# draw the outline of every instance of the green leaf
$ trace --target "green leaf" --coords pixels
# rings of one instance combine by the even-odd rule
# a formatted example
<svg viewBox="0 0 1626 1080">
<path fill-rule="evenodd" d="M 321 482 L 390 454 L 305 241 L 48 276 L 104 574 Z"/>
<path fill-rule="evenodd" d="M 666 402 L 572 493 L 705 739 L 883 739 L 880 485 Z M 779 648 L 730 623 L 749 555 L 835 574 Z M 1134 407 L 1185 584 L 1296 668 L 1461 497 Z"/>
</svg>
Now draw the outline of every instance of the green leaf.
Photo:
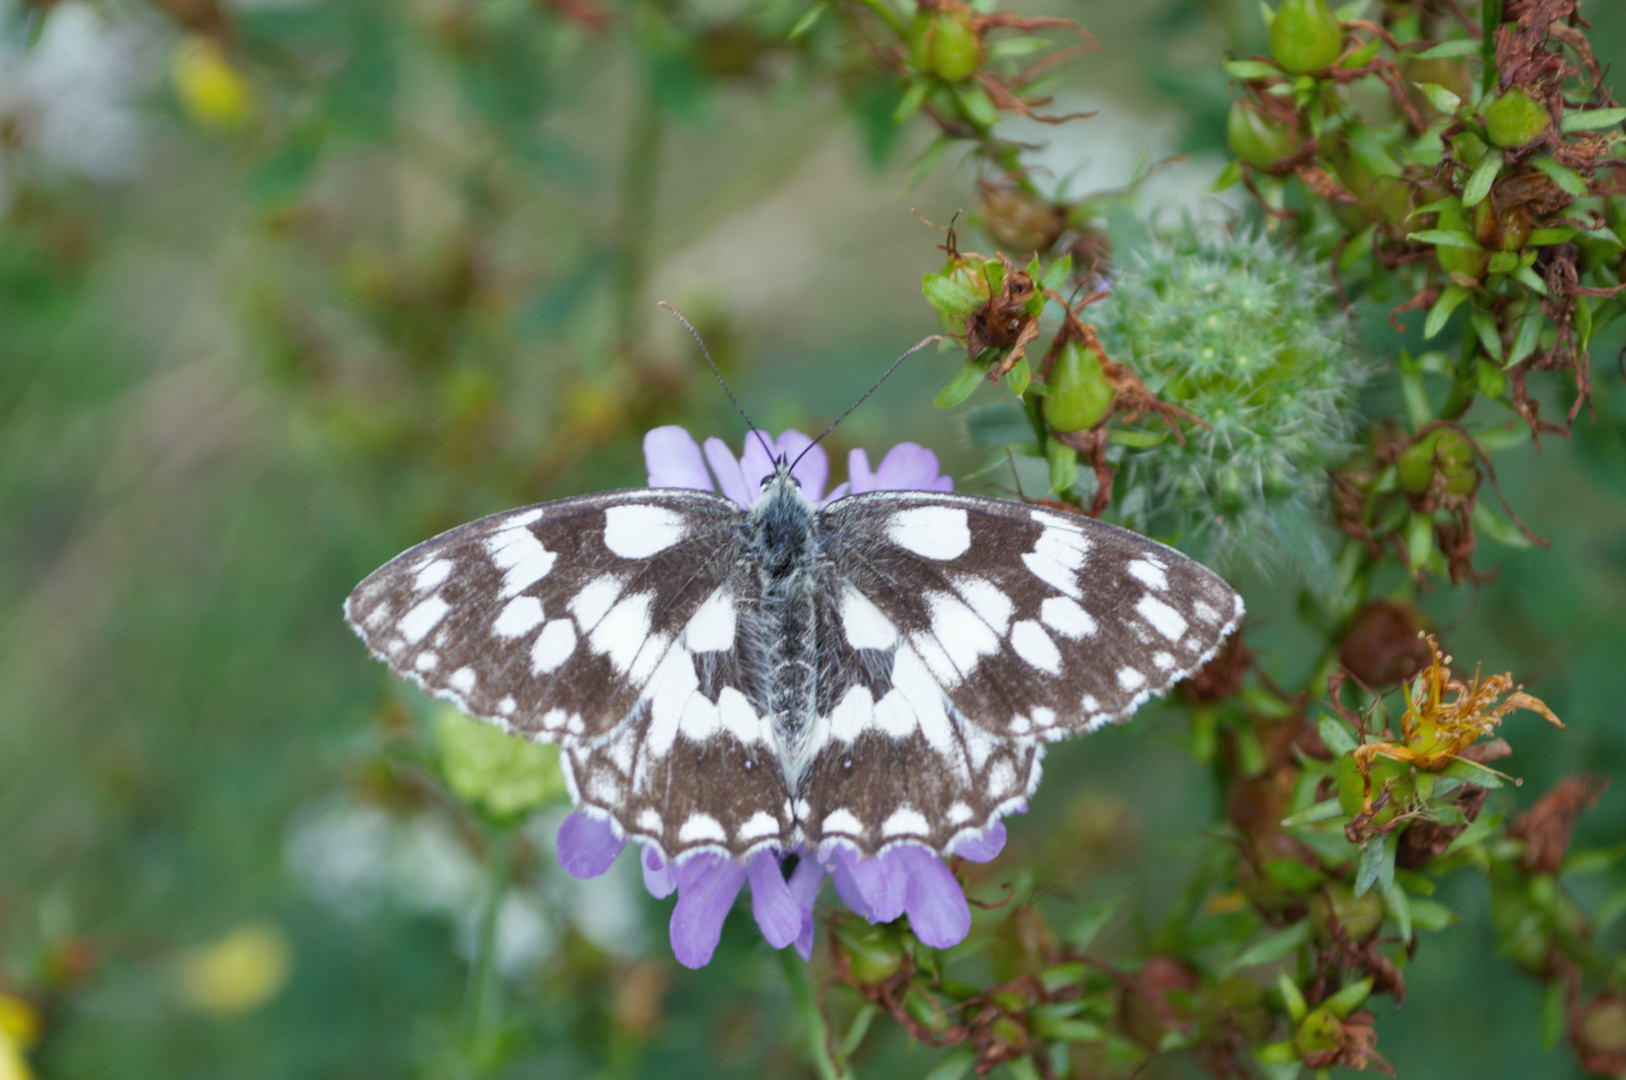
<svg viewBox="0 0 1626 1080">
<path fill-rule="evenodd" d="M 987 45 L 987 56 L 991 59 L 1006 59 L 1029 55 L 1049 47 L 1053 44 L 1049 39 L 1037 36 L 1025 36 L 1002 39 Z"/>
<path fill-rule="evenodd" d="M 1575 320 L 1575 328 L 1579 336 L 1578 352 L 1584 353 L 1587 349 L 1593 330 L 1593 321 L 1591 304 L 1588 297 L 1577 297 L 1574 310 Z"/>
<path fill-rule="evenodd" d="M 1252 60 L 1224 61 L 1223 68 L 1232 78 L 1247 80 L 1282 77 L 1283 71 L 1274 65 L 1265 62 Z"/>
<path fill-rule="evenodd" d="M 1375 221 L 1356 234 L 1345 247 L 1339 258 L 1338 269 L 1342 272 L 1348 273 L 1362 256 L 1372 251 L 1374 238 L 1378 229 Z"/>
<path fill-rule="evenodd" d="M 931 86 L 923 79 L 917 79 L 911 82 L 893 112 L 891 118 L 895 124 L 900 124 L 907 120 L 918 111 L 925 101 Z"/>
<path fill-rule="evenodd" d="M 1346 21 L 1360 17 L 1367 6 L 1368 0 L 1350 0 L 1352 1 L 1336 9 L 1335 16 L 1341 22 Z"/>
<path fill-rule="evenodd" d="M 1295 1024 L 1302 1021 L 1308 1010 L 1303 994 L 1289 975 L 1285 971 L 1278 974 L 1278 989 L 1283 1001 L 1284 1007 Z M 1307 923 L 1301 924 L 1307 927 Z"/>
<path fill-rule="evenodd" d="M 1483 765 L 1463 758 L 1457 758 L 1442 771 L 1441 775 L 1457 779 L 1486 788 L 1499 788 L 1504 785 L 1505 779 L 1502 774 Z"/>
<path fill-rule="evenodd" d="M 1455 113 L 1461 104 L 1461 97 L 1438 83 L 1425 82 L 1416 84 L 1434 108 L 1440 112 L 1449 115 Z"/>
<path fill-rule="evenodd" d="M 1217 193 L 1228 189 L 1234 186 L 1242 180 L 1244 172 L 1241 162 L 1237 160 L 1231 160 L 1220 172 L 1210 186 L 1210 191 Z"/>
<path fill-rule="evenodd" d="M 1342 756 L 1355 751 L 1357 744 L 1353 732 L 1340 720 L 1328 714 L 1322 714 L 1318 721 L 1318 730 L 1323 742 L 1335 756 Z"/>
<path fill-rule="evenodd" d="M 1515 252 L 1494 252 L 1487 261 L 1486 272 L 1492 274 L 1506 274 L 1514 271 L 1519 267 L 1520 255 Z"/>
<path fill-rule="evenodd" d="M 1390 837 L 1372 837 L 1362 845 L 1354 891 L 1356 897 L 1363 895 L 1376 883 L 1381 890 L 1392 886 L 1394 869 L 1395 853 L 1394 845 L 1389 842 Z"/>
<path fill-rule="evenodd" d="M 1472 325 L 1486 353 L 1499 362 L 1503 359 L 1503 350 L 1496 321 L 1492 314 L 1476 305 L 1470 309 L 1470 317 Z"/>
<path fill-rule="evenodd" d="M 1566 1028 L 1568 981 L 1561 978 L 1554 978 L 1543 990 L 1540 1013 L 1539 1033 L 1543 1049 L 1550 1052 L 1556 1048 Z"/>
<path fill-rule="evenodd" d="M 1071 490 L 1077 481 L 1078 469 L 1078 450 L 1053 437 L 1047 441 L 1046 449 L 1049 468 L 1049 482 L 1051 491 L 1061 495 Z"/>
<path fill-rule="evenodd" d="M 1475 39 L 1464 38 L 1448 41 L 1417 54 L 1417 59 L 1441 59 L 1475 54 L 1479 51 L 1480 43 Z"/>
<path fill-rule="evenodd" d="M 976 1061 L 976 1050 L 969 1045 L 963 1045 L 953 1051 L 936 1066 L 925 1075 L 924 1080 L 962 1080 L 971 1070 Z"/>
<path fill-rule="evenodd" d="M 958 405 L 970 397 L 984 378 L 984 369 L 973 361 L 967 360 L 949 383 L 940 390 L 934 399 L 934 404 L 943 408 L 948 408 Z"/>
<path fill-rule="evenodd" d="M 1311 929 L 1310 921 L 1304 920 L 1264 937 L 1242 952 L 1228 967 L 1233 970 L 1270 963 L 1290 954 L 1308 941 Z"/>
<path fill-rule="evenodd" d="M 940 313 L 951 316 L 966 316 L 985 303 L 986 298 L 957 276 L 928 273 L 923 277 L 923 293 L 928 302 Z"/>
<path fill-rule="evenodd" d="M 1408 569 L 1415 572 L 1424 567 L 1435 550 L 1435 531 L 1432 515 L 1420 512 L 1411 512 L 1407 519 L 1405 540 L 1408 554 Z"/>
<path fill-rule="evenodd" d="M 980 129 L 986 130 L 996 124 L 999 118 L 998 108 L 983 87 L 974 81 L 967 81 L 953 85 L 953 91 L 960 103 L 964 116 L 971 121 Z"/>
<path fill-rule="evenodd" d="M 1496 178 L 1505 163 L 1504 154 L 1499 150 L 1489 150 L 1482 157 L 1473 170 L 1463 190 L 1462 205 L 1466 208 L 1476 205 L 1487 197 Z"/>
<path fill-rule="evenodd" d="M 1259 0 L 1259 5 L 1264 25 L 1267 30 L 1273 25 L 1276 12 L 1263 0 Z"/>
<path fill-rule="evenodd" d="M 1588 187 L 1584 178 L 1572 170 L 1560 164 L 1548 154 L 1529 159 L 1532 165 L 1547 175 L 1564 192 L 1574 197 L 1584 197 L 1588 192 Z"/>
<path fill-rule="evenodd" d="M 1123 902 L 1124 897 L 1120 895 L 1096 902 L 1086 907 L 1074 924 L 1068 938 L 1069 944 L 1079 952 L 1087 951 L 1094 940 L 1111 919 Z"/>
<path fill-rule="evenodd" d="M 1413 896 L 1409 900 L 1412 925 L 1417 929 L 1432 932 L 1442 930 L 1459 920 L 1459 916 L 1444 905 L 1434 900 Z"/>
<path fill-rule="evenodd" d="M 1031 370 L 1025 355 L 1010 368 L 1005 377 L 1007 388 L 1015 395 L 1019 397 L 1026 391 L 1031 380 Z"/>
<path fill-rule="evenodd" d="M 1626 852 L 1620 845 L 1612 848 L 1602 849 L 1585 849 L 1571 852 L 1565 857 L 1559 872 L 1561 876 L 1570 875 L 1584 875 L 1602 872 L 1614 868 Z"/>
<path fill-rule="evenodd" d="M 1533 352 L 1539 342 L 1541 332 L 1545 324 L 1545 314 L 1539 307 L 1522 317 L 1512 349 L 1509 353 L 1506 366 L 1510 366 L 1523 360 Z"/>
<path fill-rule="evenodd" d="M 1307 893 L 1326 880 L 1327 875 L 1319 869 L 1308 865 L 1296 859 L 1281 858 L 1266 861 L 1261 868 L 1267 877 L 1274 882 L 1294 892 Z"/>
<path fill-rule="evenodd" d="M 1476 501 L 1472 513 L 1472 520 L 1476 530 L 1503 545 L 1519 548 L 1527 548 L 1532 546 L 1532 541 L 1513 525 L 1489 507 L 1483 498 Z"/>
<path fill-rule="evenodd" d="M 1496 83 L 1496 31 L 1502 21 L 1503 9 L 1503 0 L 1481 0 L 1481 12 L 1480 56 L 1485 66 L 1481 80 L 1483 93 L 1488 94 Z"/>
<path fill-rule="evenodd" d="M 1335 994 L 1322 1001 L 1321 1006 L 1326 1008 L 1340 1018 L 1347 1018 L 1364 1003 L 1370 994 L 1374 983 L 1373 979 L 1368 977 L 1345 987 Z"/>
<path fill-rule="evenodd" d="M 1595 933 L 1600 935 L 1622 915 L 1626 913 L 1626 887 L 1609 897 L 1597 907 L 1594 918 L 1594 925 Z"/>
<path fill-rule="evenodd" d="M 1352 155 L 1364 168 L 1374 176 L 1397 178 L 1403 175 L 1403 170 L 1392 158 L 1376 133 L 1366 125 L 1352 121 L 1345 129 L 1345 136 Z"/>
<path fill-rule="evenodd" d="M 1391 881 L 1386 887 L 1380 885 L 1380 889 L 1386 909 L 1395 920 L 1403 943 L 1410 943 L 1412 935 L 1411 901 L 1404 891 Z"/>
<path fill-rule="evenodd" d="M 1467 288 L 1459 285 L 1451 285 L 1442 291 L 1426 320 L 1424 328 L 1424 340 L 1432 339 L 1445 327 L 1456 308 L 1472 295 Z"/>
<path fill-rule="evenodd" d="M 793 41 L 799 38 L 814 26 L 831 5 L 831 0 L 819 0 L 800 17 L 787 36 L 787 39 Z"/>
<path fill-rule="evenodd" d="M 1547 297 L 1548 291 L 1545 282 L 1531 271 L 1529 267 L 1523 267 L 1512 276 L 1540 296 Z"/>
<path fill-rule="evenodd" d="M 1565 134 L 1597 130 L 1616 126 L 1626 120 L 1626 108 L 1608 108 L 1595 110 L 1566 112 L 1561 121 L 1560 130 Z"/>
<path fill-rule="evenodd" d="M 1572 227 L 1550 227 L 1532 229 L 1526 240 L 1526 246 L 1547 246 L 1567 242 L 1577 235 L 1578 230 Z"/>
<path fill-rule="evenodd" d="M 1483 814 L 1454 839 L 1443 854 L 1450 855 L 1476 845 L 1489 836 L 1500 824 L 1504 816 L 1501 812 Z"/>
<path fill-rule="evenodd" d="M 1070 253 L 1052 262 L 1037 279 L 1040 290 L 1058 290 L 1065 284 L 1072 272 L 1072 259 Z"/>
<path fill-rule="evenodd" d="M 1448 229 L 1430 229 L 1408 234 L 1407 239 L 1433 245 L 1463 248 L 1471 250 L 1482 250 L 1481 246 L 1473 236 L 1465 231 Z"/>
<path fill-rule="evenodd" d="M 1167 430 L 1150 432 L 1125 430 L 1115 428 L 1110 430 L 1109 439 L 1112 443 L 1138 449 L 1158 445 L 1169 437 Z"/>
<path fill-rule="evenodd" d="M 1279 824 L 1284 828 L 1292 828 L 1338 818 L 1344 814 L 1340 800 L 1334 797 L 1315 804 L 1284 819 Z"/>
</svg>

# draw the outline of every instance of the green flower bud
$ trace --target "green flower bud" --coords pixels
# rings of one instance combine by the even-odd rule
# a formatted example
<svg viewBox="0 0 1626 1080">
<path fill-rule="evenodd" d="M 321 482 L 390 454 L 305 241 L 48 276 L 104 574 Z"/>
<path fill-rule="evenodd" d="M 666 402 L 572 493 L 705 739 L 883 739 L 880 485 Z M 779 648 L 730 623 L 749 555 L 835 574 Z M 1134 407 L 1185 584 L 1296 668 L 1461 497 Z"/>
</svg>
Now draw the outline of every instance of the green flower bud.
<svg viewBox="0 0 1626 1080">
<path fill-rule="evenodd" d="M 1333 927 L 1337 927 L 1345 940 L 1359 945 L 1378 932 L 1383 920 L 1383 908 L 1382 899 L 1375 890 L 1370 889 L 1359 897 L 1355 896 L 1352 888 L 1343 882 L 1335 881 L 1328 884 L 1311 898 L 1310 909 L 1313 934 L 1318 942 L 1329 945 L 1334 939 Z"/>
<path fill-rule="evenodd" d="M 1050 372 L 1041 408 L 1046 423 L 1055 431 L 1068 432 L 1088 430 L 1094 427 L 1112 406 L 1116 391 L 1107 380 L 1100 357 L 1075 341 L 1068 341 L 1063 347 Z"/>
<path fill-rule="evenodd" d="M 982 42 L 967 13 L 959 11 L 937 10 L 919 12 L 912 20 L 909 37 L 909 51 L 911 63 L 917 70 L 934 75 L 948 82 L 958 82 L 968 78 L 979 69 L 983 56 Z"/>
<path fill-rule="evenodd" d="M 533 743 L 504 734 L 495 728 L 465 717 L 449 706 L 438 712 L 434 720 L 442 774 L 451 792 L 498 821 L 513 820 L 549 804 L 565 802 L 568 794 L 558 762 L 558 746 Z"/>
<path fill-rule="evenodd" d="M 1291 153 L 1296 143 L 1296 134 L 1292 126 L 1277 122 L 1242 100 L 1233 100 L 1227 123 L 1227 132 L 1230 148 L 1239 160 L 1253 167 L 1263 169 L 1268 168 Z"/>
<path fill-rule="evenodd" d="M 1478 481 L 1474 443 L 1465 435 L 1453 427 L 1436 427 L 1417 439 L 1401 453 L 1397 466 L 1398 478 L 1402 488 L 1411 495 L 1421 495 L 1430 490 L 1436 472 L 1445 479 L 1447 491 L 1454 495 L 1467 495 L 1473 491 Z"/>
<path fill-rule="evenodd" d="M 1506 149 L 1527 145 L 1547 131 L 1551 123 L 1551 117 L 1546 107 L 1532 99 L 1517 87 L 1509 90 L 1487 106 L 1483 113 L 1487 133 L 1492 144 Z"/>
<path fill-rule="evenodd" d="M 1307 1014 L 1295 1033 L 1294 1044 L 1303 1057 L 1335 1051 L 1343 1044 L 1343 1023 L 1330 1009 L 1317 1008 Z"/>
<path fill-rule="evenodd" d="M 895 933 L 885 925 L 870 925 L 858 919 L 845 919 L 836 924 L 834 932 L 840 947 L 845 954 L 853 975 L 863 985 L 873 985 L 885 982 L 901 969 L 904 959 L 904 950 Z"/>
<path fill-rule="evenodd" d="M 1324 0 L 1284 0 L 1270 27 L 1269 40 L 1272 54 L 1287 72 L 1299 74 L 1320 70 L 1337 60 L 1342 51 L 1343 30 L 1339 22 Z"/>
<path fill-rule="evenodd" d="M 1435 248 L 1436 257 L 1441 267 L 1448 273 L 1472 280 L 1477 280 L 1485 270 L 1489 259 L 1489 252 L 1462 247 L 1442 245 Z M 1438 211 L 1436 227 L 1443 230 L 1470 232 L 1469 221 L 1462 209 L 1453 203 L 1447 205 Z"/>
</svg>

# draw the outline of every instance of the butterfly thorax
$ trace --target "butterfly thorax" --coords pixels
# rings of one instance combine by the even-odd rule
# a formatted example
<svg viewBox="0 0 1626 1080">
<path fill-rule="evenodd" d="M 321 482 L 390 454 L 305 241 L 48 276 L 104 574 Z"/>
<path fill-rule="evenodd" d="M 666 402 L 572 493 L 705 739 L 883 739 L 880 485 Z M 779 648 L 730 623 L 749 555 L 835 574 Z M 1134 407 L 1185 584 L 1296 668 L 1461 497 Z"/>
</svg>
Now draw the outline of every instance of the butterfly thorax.
<svg viewBox="0 0 1626 1080">
<path fill-rule="evenodd" d="M 802 746 L 809 734 L 815 706 L 817 663 L 815 581 L 817 509 L 805 498 L 785 463 L 781 461 L 747 516 L 747 546 L 755 562 L 760 590 L 756 634 L 762 666 L 757 682 L 765 712 L 773 727 L 786 780 L 794 790 L 799 769 L 793 763 L 803 760 Z"/>
</svg>

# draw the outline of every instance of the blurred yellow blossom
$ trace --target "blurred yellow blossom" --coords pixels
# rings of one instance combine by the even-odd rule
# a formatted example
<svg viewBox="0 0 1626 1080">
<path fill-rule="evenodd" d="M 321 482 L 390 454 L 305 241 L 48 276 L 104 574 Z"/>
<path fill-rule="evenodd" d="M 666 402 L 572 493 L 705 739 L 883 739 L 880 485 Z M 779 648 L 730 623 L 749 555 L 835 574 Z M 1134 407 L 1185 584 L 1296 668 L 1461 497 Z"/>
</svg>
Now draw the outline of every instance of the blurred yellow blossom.
<svg viewBox="0 0 1626 1080">
<path fill-rule="evenodd" d="M 171 56 L 171 77 L 177 94 L 190 118 L 201 126 L 218 129 L 228 129 L 240 126 L 248 117 L 252 108 L 250 89 L 246 80 L 228 61 L 217 42 L 195 35 L 178 42 Z"/>
<path fill-rule="evenodd" d="M 286 985 L 292 965 L 292 949 L 285 933 L 272 923 L 252 922 L 236 927 L 215 943 L 193 951 L 183 958 L 179 972 L 182 997 L 195 1009 L 219 1015 L 236 1015 L 253 1011 L 275 997 Z"/>
</svg>

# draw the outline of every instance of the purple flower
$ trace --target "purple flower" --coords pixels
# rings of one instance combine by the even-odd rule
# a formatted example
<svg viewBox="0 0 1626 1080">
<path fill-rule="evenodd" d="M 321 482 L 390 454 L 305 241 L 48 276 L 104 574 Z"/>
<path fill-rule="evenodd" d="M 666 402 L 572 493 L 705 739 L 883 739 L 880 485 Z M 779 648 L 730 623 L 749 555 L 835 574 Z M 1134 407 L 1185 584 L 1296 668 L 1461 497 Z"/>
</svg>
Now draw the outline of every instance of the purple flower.
<svg viewBox="0 0 1626 1080">
<path fill-rule="evenodd" d="M 835 841 L 817 852 L 759 849 L 741 862 L 717 851 L 696 851 L 671 864 L 653 847 L 642 849 L 639 860 L 646 889 L 657 898 L 679 895 L 670 920 L 670 940 L 677 959 L 689 968 L 708 964 L 719 941 L 723 924 L 745 885 L 750 884 L 752 914 L 766 941 L 777 950 L 793 943 L 804 959 L 810 958 L 815 934 L 814 907 L 827 875 L 841 900 L 870 922 L 889 922 L 907 914 L 914 934 L 929 947 L 946 948 L 963 940 L 970 928 L 970 909 L 958 881 L 939 853 L 911 842 L 895 845 L 867 858 L 845 843 Z M 747 508 L 754 502 L 777 457 L 799 458 L 792 472 L 808 499 L 821 507 L 846 495 L 881 490 L 952 491 L 952 479 L 939 473 L 936 455 L 913 443 L 897 444 L 872 471 L 865 451 L 856 448 L 849 456 L 849 480 L 825 492 L 830 477 L 828 455 L 805 434 L 790 429 L 775 438 L 750 434 L 738 459 L 722 440 L 709 437 L 702 448 L 684 428 L 670 425 L 650 431 L 643 442 L 650 486 L 689 488 L 717 492 Z M 562 823 L 558 839 L 560 864 L 575 877 L 590 877 L 605 873 L 626 842 L 612 822 L 578 811 Z M 991 861 L 1006 843 L 1005 827 L 997 821 L 979 835 L 967 835 L 956 842 L 950 854 L 977 862 Z"/>
</svg>

